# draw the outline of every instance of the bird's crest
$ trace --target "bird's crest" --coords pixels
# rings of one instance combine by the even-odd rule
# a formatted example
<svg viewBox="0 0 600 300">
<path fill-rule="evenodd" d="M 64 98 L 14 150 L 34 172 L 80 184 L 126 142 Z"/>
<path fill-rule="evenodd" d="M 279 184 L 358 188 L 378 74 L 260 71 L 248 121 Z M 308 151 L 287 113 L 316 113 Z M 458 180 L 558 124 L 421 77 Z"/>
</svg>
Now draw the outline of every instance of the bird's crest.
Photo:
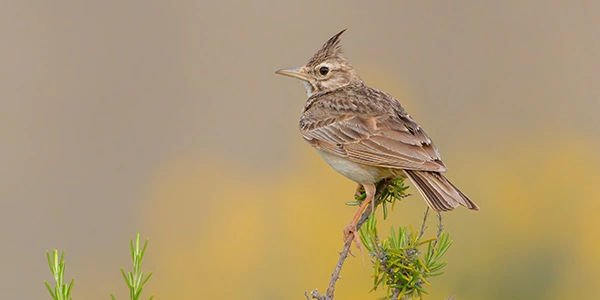
<svg viewBox="0 0 600 300">
<path fill-rule="evenodd" d="M 342 49 L 340 43 L 340 37 L 346 30 L 346 28 L 332 37 L 314 54 L 312 58 L 308 61 L 307 66 L 311 67 L 316 65 L 322 62 L 327 59 L 335 57 L 339 57 L 342 53 Z"/>
</svg>

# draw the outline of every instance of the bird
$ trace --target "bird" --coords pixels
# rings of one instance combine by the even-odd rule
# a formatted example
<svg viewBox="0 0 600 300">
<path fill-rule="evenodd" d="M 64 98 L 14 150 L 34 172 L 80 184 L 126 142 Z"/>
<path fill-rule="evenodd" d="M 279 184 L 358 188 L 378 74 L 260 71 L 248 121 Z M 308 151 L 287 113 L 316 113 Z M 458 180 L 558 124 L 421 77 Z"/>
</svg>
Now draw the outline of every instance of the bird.
<svg viewBox="0 0 600 300">
<path fill-rule="evenodd" d="M 340 36 L 347 30 L 344 29 L 326 41 L 320 49 L 302 67 L 280 69 L 274 73 L 298 79 L 306 89 L 307 99 L 300 116 L 299 127 L 302 136 L 335 171 L 358 184 L 357 193 L 363 188 L 366 196 L 350 223 L 344 230 L 344 240 L 353 239 L 360 251 L 360 241 L 357 236 L 357 223 L 369 203 L 375 203 L 376 184 L 382 180 L 392 178 L 408 178 L 418 190 L 429 207 L 438 212 L 450 211 L 460 205 L 472 210 L 479 210 L 478 206 L 472 201 L 442 174 L 448 170 L 441 158 L 438 150 L 431 139 L 395 98 L 384 92 L 367 86 L 347 59 L 342 50 Z"/>
</svg>

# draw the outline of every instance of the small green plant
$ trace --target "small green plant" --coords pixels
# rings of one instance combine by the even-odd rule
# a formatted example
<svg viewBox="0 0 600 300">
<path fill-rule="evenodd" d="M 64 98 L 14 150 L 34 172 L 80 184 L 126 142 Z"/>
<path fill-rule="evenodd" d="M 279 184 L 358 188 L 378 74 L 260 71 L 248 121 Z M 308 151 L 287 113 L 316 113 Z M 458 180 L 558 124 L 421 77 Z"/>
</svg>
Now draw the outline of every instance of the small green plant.
<svg viewBox="0 0 600 300">
<path fill-rule="evenodd" d="M 360 229 L 360 237 L 363 244 L 371 256 L 374 270 L 372 292 L 381 287 L 386 289 L 386 296 L 381 299 L 421 299 L 423 295 L 428 293 L 424 290 L 425 285 L 430 286 L 429 278 L 443 274 L 442 269 L 446 264 L 441 258 L 452 244 L 448 233 L 442 231 L 441 222 L 437 237 L 422 240 L 424 224 L 419 232 L 414 232 L 412 228 L 402 227 L 395 231 L 392 226 L 389 238 L 381 240 L 378 235 L 376 219 L 372 216 Z M 424 222 L 428 213 L 426 211 Z"/>
<path fill-rule="evenodd" d="M 141 294 L 144 284 L 149 280 L 153 273 L 151 271 L 144 279 L 144 274 L 141 270 L 141 263 L 146 249 L 148 244 L 148 240 L 147 238 L 142 248 L 140 250 L 140 235 L 141 234 L 137 233 L 136 238 L 135 247 L 132 239 L 130 239 L 130 248 L 132 256 L 133 266 L 133 272 L 126 273 L 122 268 L 120 269 L 123 277 L 129 289 L 130 293 L 130 300 L 141 300 Z M 110 295 L 113 300 L 117 300 L 112 293 Z M 152 300 L 155 294 L 152 294 L 148 300 Z"/>
<path fill-rule="evenodd" d="M 70 294 L 74 283 L 74 279 L 72 279 L 69 285 L 64 283 L 65 261 L 64 262 L 65 251 L 61 252 L 60 261 L 58 255 L 58 250 L 54 249 L 52 253 L 52 258 L 49 251 L 46 252 L 47 256 L 48 263 L 56 284 L 53 289 L 45 280 L 44 282 L 46 287 L 54 300 L 71 300 Z"/>
<path fill-rule="evenodd" d="M 153 272 L 149 272 L 146 278 L 141 270 L 141 263 L 148 244 L 148 238 L 140 249 L 140 234 L 137 232 L 135 246 L 132 239 L 130 239 L 130 247 L 134 268 L 133 272 L 125 273 L 122 267 L 120 270 L 130 291 L 130 300 L 141 300 L 141 293 L 144 285 L 150 278 Z M 74 278 L 68 286 L 64 283 L 65 259 L 64 261 L 65 251 L 63 251 L 59 259 L 58 254 L 58 250 L 54 249 L 51 256 L 47 250 L 47 254 L 48 263 L 57 285 L 53 288 L 45 281 L 45 285 L 54 300 L 72 300 L 70 295 L 74 282 Z M 117 300 L 112 293 L 110 295 L 113 300 Z M 148 300 L 152 300 L 154 296 L 153 293 Z"/>
</svg>

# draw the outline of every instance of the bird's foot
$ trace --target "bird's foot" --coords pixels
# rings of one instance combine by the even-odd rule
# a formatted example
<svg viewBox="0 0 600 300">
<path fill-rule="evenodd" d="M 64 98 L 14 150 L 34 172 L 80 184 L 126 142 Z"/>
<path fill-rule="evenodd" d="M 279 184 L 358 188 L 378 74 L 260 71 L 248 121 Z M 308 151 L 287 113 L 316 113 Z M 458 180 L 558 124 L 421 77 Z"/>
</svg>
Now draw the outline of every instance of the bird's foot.
<svg viewBox="0 0 600 300">
<path fill-rule="evenodd" d="M 354 198 L 358 201 L 361 201 L 365 199 L 366 197 L 365 190 L 364 192 L 363 185 L 359 184 L 358 185 L 354 194 Z"/>
<path fill-rule="evenodd" d="M 360 197 L 362 195 L 363 191 L 362 192 L 363 187 L 362 184 L 358 184 L 357 189 L 356 187 L 355 195 L 356 197 Z"/>
<path fill-rule="evenodd" d="M 344 242 L 347 243 L 352 241 L 350 240 L 353 240 L 355 244 L 356 247 L 359 251 L 363 257 L 363 261 L 364 260 L 364 256 L 362 248 L 362 244 L 359 237 L 358 231 L 356 227 L 356 224 L 352 223 L 351 222 L 344 230 Z"/>
</svg>

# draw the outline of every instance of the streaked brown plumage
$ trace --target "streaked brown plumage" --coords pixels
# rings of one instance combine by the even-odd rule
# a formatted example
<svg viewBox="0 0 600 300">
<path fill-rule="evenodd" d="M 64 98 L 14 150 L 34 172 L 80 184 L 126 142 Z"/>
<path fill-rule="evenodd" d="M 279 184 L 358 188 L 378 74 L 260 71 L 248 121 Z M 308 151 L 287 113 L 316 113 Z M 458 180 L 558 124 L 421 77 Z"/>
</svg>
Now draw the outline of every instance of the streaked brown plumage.
<svg viewBox="0 0 600 300">
<path fill-rule="evenodd" d="M 424 131 L 392 96 L 365 85 L 347 59 L 343 56 L 339 39 L 344 30 L 329 39 L 317 53 L 301 68 L 279 70 L 275 73 L 300 79 L 307 91 L 308 99 L 302 111 L 300 122 L 300 130 L 304 139 L 337 171 L 365 188 L 367 198 L 346 230 L 346 234 L 354 232 L 356 222 L 375 193 L 375 184 L 385 178 L 406 176 L 412 181 L 432 209 L 438 211 L 449 211 L 460 205 L 477 211 L 479 207 L 446 179 L 442 174 L 447 170 L 434 144 Z"/>
</svg>

